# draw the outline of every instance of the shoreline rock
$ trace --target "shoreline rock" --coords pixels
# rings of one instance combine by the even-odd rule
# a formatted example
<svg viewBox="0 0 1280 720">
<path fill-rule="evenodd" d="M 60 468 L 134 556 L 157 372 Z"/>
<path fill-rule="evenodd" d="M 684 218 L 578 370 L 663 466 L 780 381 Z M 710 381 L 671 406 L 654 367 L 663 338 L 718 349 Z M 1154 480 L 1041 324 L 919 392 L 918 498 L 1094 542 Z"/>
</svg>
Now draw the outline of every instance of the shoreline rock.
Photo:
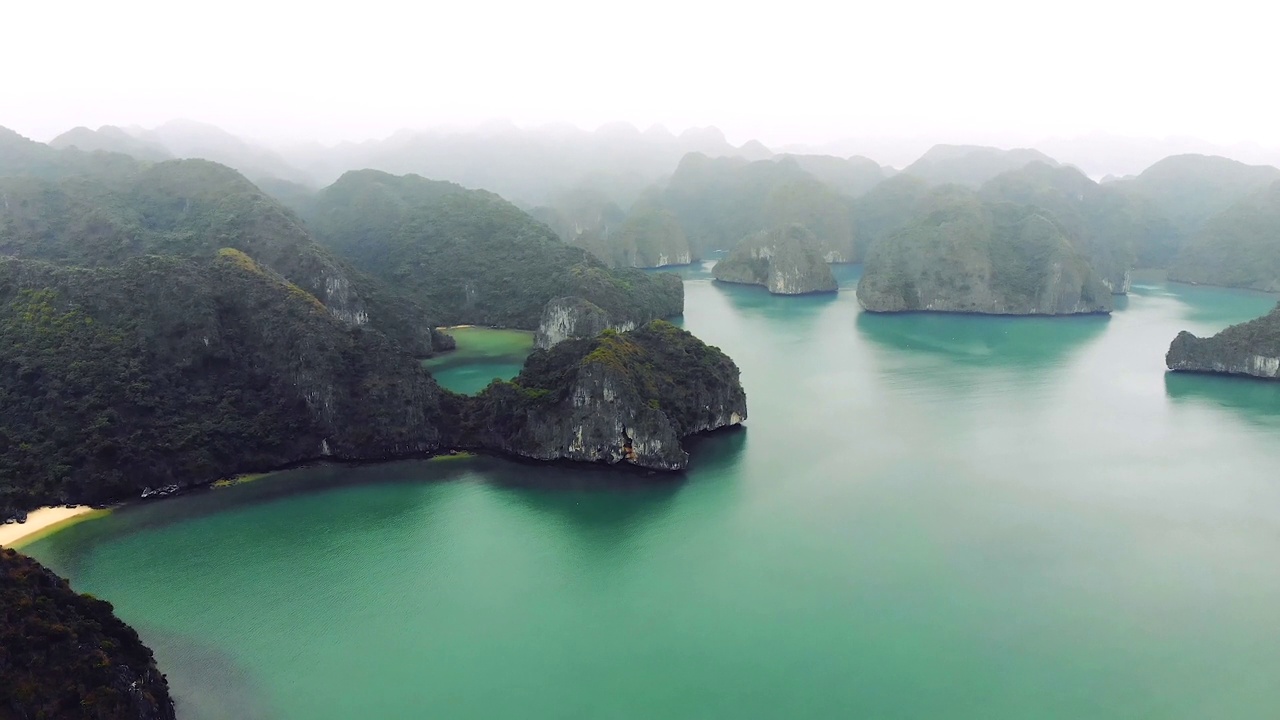
<svg viewBox="0 0 1280 720">
<path fill-rule="evenodd" d="M 1229 327 L 1214 336 L 1202 338 L 1183 330 L 1172 342 L 1166 356 L 1166 366 L 1172 371 L 1238 375 L 1270 380 L 1280 379 L 1280 305 L 1268 314 L 1256 319 Z"/>
</svg>

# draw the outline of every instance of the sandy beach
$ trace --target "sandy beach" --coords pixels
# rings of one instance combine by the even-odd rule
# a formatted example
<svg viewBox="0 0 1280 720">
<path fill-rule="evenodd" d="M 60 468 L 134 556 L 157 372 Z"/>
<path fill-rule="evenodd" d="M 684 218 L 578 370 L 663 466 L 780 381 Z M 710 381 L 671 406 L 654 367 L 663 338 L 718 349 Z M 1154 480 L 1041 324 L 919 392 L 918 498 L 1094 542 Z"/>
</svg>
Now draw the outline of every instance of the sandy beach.
<svg viewBox="0 0 1280 720">
<path fill-rule="evenodd" d="M 75 518 L 95 512 L 93 508 L 86 506 L 78 506 L 70 508 L 60 506 L 41 508 L 30 512 L 25 523 L 17 523 L 0 525 L 0 547 L 12 547 L 20 541 L 43 531 L 51 529 Z"/>
</svg>

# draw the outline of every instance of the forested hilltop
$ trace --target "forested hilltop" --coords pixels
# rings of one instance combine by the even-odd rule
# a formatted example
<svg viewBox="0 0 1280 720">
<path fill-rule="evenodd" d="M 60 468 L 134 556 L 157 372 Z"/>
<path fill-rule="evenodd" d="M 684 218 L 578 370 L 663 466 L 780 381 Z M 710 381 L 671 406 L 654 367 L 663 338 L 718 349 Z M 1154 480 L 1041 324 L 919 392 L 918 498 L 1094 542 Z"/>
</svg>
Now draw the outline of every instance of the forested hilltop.
<svg viewBox="0 0 1280 720">
<path fill-rule="evenodd" d="M 984 202 L 978 195 L 958 186 L 945 186 L 934 192 L 923 204 L 927 211 L 893 236 L 871 248 L 857 291 L 858 299 L 867 310 L 881 312 L 922 311 L 1023 315 L 1101 313 L 1112 309 L 1111 292 L 1053 216 L 1024 205 Z"/>
<path fill-rule="evenodd" d="M 533 328 L 552 298 L 576 297 L 614 315 L 605 327 L 633 328 L 682 309 L 682 283 L 674 276 L 610 269 L 583 250 L 565 245 L 547 228 L 496 196 L 419 178 L 357 172 L 333 189 L 321 222 L 369 273 L 320 245 L 300 218 L 233 170 L 205 160 L 168 160 L 152 164 L 103 151 L 58 150 L 12 135 L 0 148 L 0 283 L 0 467 L 0 515 L 7 517 L 44 504 L 108 503 L 159 490 L 169 491 L 242 473 L 319 459 L 375 460 L 461 448 L 506 452 L 459 431 L 474 411 L 470 399 L 443 391 L 416 359 L 447 345 L 436 323 L 468 322 Z M 544 456 L 563 457 L 565 440 L 545 437 Z M 691 381 L 711 381 L 694 368 Z"/>
<path fill-rule="evenodd" d="M 142 642 L 135 631 L 115 616 L 111 604 L 73 591 L 65 581 L 33 560 L 8 549 L 0 549 L 0 680 L 0 718 L 43 720 L 172 720 L 176 714 L 164 675 L 157 668 L 151 652 Z"/>
<path fill-rule="evenodd" d="M 567 127 L 522 130 L 501 122 L 469 131 L 403 132 L 385 140 L 335 146 L 299 145 L 276 152 L 199 122 L 176 121 L 154 128 L 74 128 L 52 142 L 66 152 L 51 161 L 52 147 L 35 144 L 15 154 L 0 137 L 0 164 L 24 166 L 26 173 L 52 179 L 75 175 L 117 176 L 131 167 L 122 153 L 153 162 L 168 157 L 203 157 L 235 167 L 290 209 L 311 215 L 319 186 L 357 168 L 376 168 L 393 173 L 420 173 L 500 193 L 517 202 L 569 244 L 583 248 L 611 267 L 656 267 L 689 263 L 728 249 L 757 232 L 790 224 L 804 225 L 822 244 L 828 262 L 861 262 L 873 246 L 917 219 L 923 190 L 955 183 L 981 190 L 988 199 L 1031 205 L 1051 216 L 1114 292 L 1123 293 L 1129 272 L 1138 268 L 1169 269 L 1176 280 L 1257 288 L 1270 286 L 1247 264 L 1254 251 L 1234 252 L 1208 265 L 1203 250 L 1221 236 L 1235 248 L 1264 246 L 1266 229 L 1247 222 L 1215 221 L 1280 179 L 1280 169 L 1208 155 L 1183 154 L 1163 158 L 1136 176 L 1096 182 L 1051 157 L 1054 148 L 1068 148 L 1068 158 L 1093 157 L 1080 143 L 1008 150 L 987 146 L 935 145 L 899 172 L 862 157 L 776 153 L 753 141 L 735 148 L 714 127 L 675 135 L 657 127 L 644 132 L 620 123 L 587 132 Z"/>
<path fill-rule="evenodd" d="M 1212 337 L 1200 338 L 1186 331 L 1181 332 L 1173 341 L 1166 355 L 1166 363 L 1169 370 L 1243 375 L 1267 379 L 1280 379 L 1280 305 L 1268 314 L 1256 319 L 1227 328 Z"/>
<path fill-rule="evenodd" d="M 338 318 L 350 325 L 372 324 L 415 354 L 425 356 L 452 344 L 434 330 L 440 320 L 418 302 L 360 272 L 317 245 L 298 217 L 235 171 L 205 160 L 169 161 L 151 165 L 103 152 L 86 156 L 75 150 L 59 151 L 19 138 L 8 145 L 41 160 L 0 166 L 0 254 L 70 265 L 98 267 L 117 265 L 130 258 L 153 254 L 211 258 L 223 247 L 237 248 L 318 298 Z M 69 165 L 80 167 L 80 172 L 52 172 Z M 43 179 L 40 174 L 60 177 Z"/>
<path fill-rule="evenodd" d="M 443 323 L 492 325 L 536 330 L 545 305 L 556 297 L 579 296 L 606 310 L 616 323 L 635 325 L 683 312 L 683 286 L 675 276 L 647 274 L 635 269 L 612 269 L 581 248 L 569 246 L 544 225 L 496 195 L 413 175 L 393 176 L 376 170 L 349 172 L 315 198 L 306 217 L 319 240 L 339 256 L 437 312 Z"/>
<path fill-rule="evenodd" d="M 1202 227 L 1191 236 L 1179 253 L 1169 273 L 1170 278 L 1178 281 L 1280 292 L 1280 179 L 1207 220 Z"/>
</svg>

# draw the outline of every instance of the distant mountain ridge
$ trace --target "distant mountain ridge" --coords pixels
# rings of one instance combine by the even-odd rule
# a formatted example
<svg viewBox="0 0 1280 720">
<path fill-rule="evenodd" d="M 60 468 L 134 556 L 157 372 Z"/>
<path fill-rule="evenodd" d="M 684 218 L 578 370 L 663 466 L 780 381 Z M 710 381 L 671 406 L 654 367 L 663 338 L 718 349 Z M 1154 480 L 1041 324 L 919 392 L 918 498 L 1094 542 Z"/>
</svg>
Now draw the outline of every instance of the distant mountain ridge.
<svg viewBox="0 0 1280 720">
<path fill-rule="evenodd" d="M 985 146 L 951 145 L 940 144 L 932 147 L 921 157 L 903 170 L 903 174 L 916 176 L 934 184 L 954 183 L 976 188 L 1000 174 L 1021 168 L 1034 160 L 1055 167 L 1059 162 L 1037 150 L 1025 148 L 1006 150 Z"/>
<path fill-rule="evenodd" d="M 681 158 L 693 151 L 716 157 L 739 157 L 750 160 L 770 158 L 773 152 L 758 142 L 749 142 L 740 147 L 733 146 L 717 128 L 691 128 L 677 136 L 658 127 L 643 132 L 626 123 L 614 123 L 591 132 L 570 127 L 520 129 L 508 124 L 475 131 L 404 131 L 382 140 L 340 144 L 329 149 L 312 144 L 282 148 L 282 156 L 322 185 L 333 181 L 349 170 L 375 169 L 398 175 L 415 174 L 494 192 L 513 202 L 527 206 L 547 204 L 553 194 L 595 177 L 619 187 L 614 199 L 627 206 L 645 186 L 671 173 Z"/>
</svg>

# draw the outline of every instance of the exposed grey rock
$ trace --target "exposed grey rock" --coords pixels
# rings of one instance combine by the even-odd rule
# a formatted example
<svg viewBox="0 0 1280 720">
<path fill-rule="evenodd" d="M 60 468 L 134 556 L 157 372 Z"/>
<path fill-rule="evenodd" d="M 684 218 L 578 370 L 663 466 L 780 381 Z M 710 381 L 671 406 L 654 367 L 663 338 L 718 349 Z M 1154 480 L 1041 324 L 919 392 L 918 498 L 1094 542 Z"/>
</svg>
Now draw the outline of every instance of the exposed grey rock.
<svg viewBox="0 0 1280 720">
<path fill-rule="evenodd" d="M 1166 365 L 1170 370 L 1244 375 L 1268 379 L 1280 379 L 1280 307 L 1266 315 L 1248 322 L 1232 326 L 1209 338 L 1200 338 L 1186 331 L 1181 332 L 1173 341 L 1166 356 Z"/>
<path fill-rule="evenodd" d="M 836 291 L 837 284 L 816 238 L 802 225 L 791 225 L 759 233 L 745 238 L 723 259 L 712 268 L 715 279 L 722 282 L 764 285 L 771 293 L 792 295 Z"/>
<path fill-rule="evenodd" d="M 742 423 L 747 417 L 746 399 L 736 366 L 725 354 L 670 324 L 659 321 L 625 334 L 607 331 L 594 338 L 564 341 L 549 351 L 535 351 L 514 383 L 495 383 L 475 400 L 467 425 L 474 427 L 479 447 L 526 458 L 626 464 L 649 469 L 671 471 L 686 468 L 689 459 L 680 442 L 686 436 Z"/>
<path fill-rule="evenodd" d="M 535 344 L 537 348 L 547 349 L 569 338 L 585 338 L 594 337 L 606 329 L 625 331 L 633 329 L 636 325 L 632 322 L 612 323 L 608 313 L 593 303 L 578 297 L 564 297 L 551 300 L 545 305 L 540 323 L 535 336 Z"/>
</svg>

